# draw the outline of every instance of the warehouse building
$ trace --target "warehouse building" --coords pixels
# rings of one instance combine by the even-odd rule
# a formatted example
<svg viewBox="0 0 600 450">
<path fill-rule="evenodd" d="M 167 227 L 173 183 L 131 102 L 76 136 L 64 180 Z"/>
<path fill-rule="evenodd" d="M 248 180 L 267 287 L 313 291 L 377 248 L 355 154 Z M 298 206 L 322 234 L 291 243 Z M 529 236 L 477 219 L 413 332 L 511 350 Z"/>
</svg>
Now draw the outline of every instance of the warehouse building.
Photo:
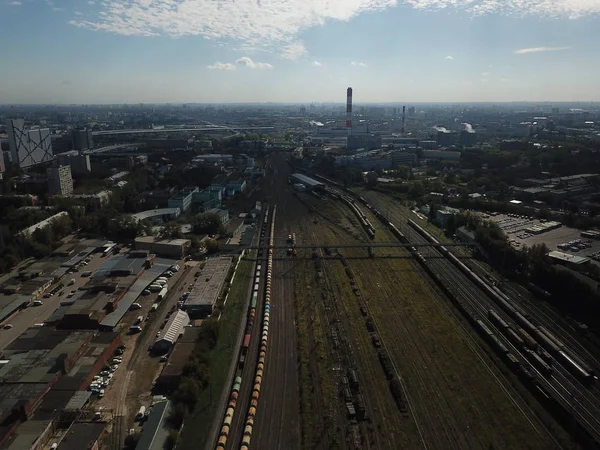
<svg viewBox="0 0 600 450">
<path fill-rule="evenodd" d="M 172 405 L 169 399 L 152 405 L 148 418 L 144 424 L 141 437 L 136 447 L 136 450 L 163 450 L 172 428 L 169 426 L 168 419 L 171 413 Z"/>
<path fill-rule="evenodd" d="M 192 242 L 188 239 L 156 240 L 151 236 L 146 236 L 144 237 L 139 237 L 135 239 L 135 246 L 136 250 L 146 250 L 159 256 L 180 259 L 184 257 L 188 252 Z"/>
<path fill-rule="evenodd" d="M 305 185 L 308 190 L 313 190 L 316 188 L 321 187 L 324 185 L 318 181 L 299 173 L 295 173 L 289 176 L 292 183 L 299 183 Z"/>
<path fill-rule="evenodd" d="M 200 327 L 186 327 L 183 334 L 179 339 L 170 354 L 167 362 L 164 366 L 160 375 L 156 380 L 155 391 L 161 393 L 167 394 L 173 392 L 178 386 L 183 373 L 183 369 L 189 360 L 196 347 L 199 337 Z"/>
<path fill-rule="evenodd" d="M 209 258 L 192 288 L 189 296 L 183 308 L 189 315 L 193 319 L 200 318 L 212 314 L 214 306 L 217 301 L 222 290 L 232 261 L 231 257 L 217 257 L 213 258 Z"/>
<path fill-rule="evenodd" d="M 176 342 L 190 321 L 188 314 L 185 311 L 179 310 L 174 314 L 172 315 L 163 330 L 159 333 L 158 337 L 153 346 L 153 351 L 157 353 L 165 353 L 169 351 Z"/>
</svg>

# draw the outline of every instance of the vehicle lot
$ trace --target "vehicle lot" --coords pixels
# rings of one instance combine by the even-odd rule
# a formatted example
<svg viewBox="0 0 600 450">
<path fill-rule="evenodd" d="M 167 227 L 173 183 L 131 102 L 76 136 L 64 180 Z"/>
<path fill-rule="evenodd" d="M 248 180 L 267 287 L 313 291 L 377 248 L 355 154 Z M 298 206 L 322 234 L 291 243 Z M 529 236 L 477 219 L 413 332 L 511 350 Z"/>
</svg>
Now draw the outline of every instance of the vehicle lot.
<svg viewBox="0 0 600 450">
<path fill-rule="evenodd" d="M 147 352 L 149 348 L 155 341 L 156 334 L 163 324 L 168 313 L 175 307 L 181 295 L 194 279 L 195 268 L 189 263 L 190 268 L 185 269 L 185 262 L 179 261 L 181 269 L 169 279 L 169 291 L 165 299 L 160 302 L 157 311 L 151 312 L 152 305 L 157 302 L 158 293 L 152 293 L 146 296 L 142 295 L 136 300 L 142 307 L 128 312 L 123 318 L 119 326 L 122 341 L 126 348 L 122 355 L 123 359 L 109 386 L 105 388 L 105 394 L 103 398 L 97 400 L 96 406 L 112 410 L 116 419 L 113 423 L 111 442 L 114 448 L 120 448 L 127 432 L 134 422 L 134 416 L 141 404 L 148 406 L 151 401 L 151 395 L 152 383 L 159 373 L 162 367 L 160 356 L 153 356 Z M 138 316 L 145 317 L 141 323 L 142 333 L 129 334 L 129 327 L 134 324 Z"/>
<path fill-rule="evenodd" d="M 489 216 L 489 219 L 499 224 L 515 247 L 520 248 L 524 246 L 530 247 L 536 244 L 540 244 L 544 243 L 550 250 L 557 250 L 579 256 L 587 256 L 593 253 L 600 251 L 600 241 L 593 240 L 581 237 L 581 231 L 564 225 L 559 228 L 535 235 L 525 232 L 525 229 L 531 226 L 543 223 L 536 219 L 520 218 L 509 217 L 508 215 L 501 214 L 494 216 Z M 559 248 L 557 245 L 578 240 L 585 242 L 590 242 L 588 248 L 577 251 L 568 248 L 564 249 Z"/>
<path fill-rule="evenodd" d="M 0 329 L 0 351 L 7 347 L 12 341 L 20 335 L 28 328 L 38 323 L 42 323 L 60 306 L 60 302 L 66 299 L 69 293 L 84 285 L 89 281 L 89 277 L 82 277 L 80 272 L 66 274 L 63 280 L 59 283 L 51 285 L 45 292 L 49 292 L 60 283 L 64 283 L 64 287 L 58 292 L 63 291 L 63 295 L 59 296 L 57 292 L 49 298 L 39 297 L 44 304 L 40 306 L 31 306 L 16 313 L 2 323 L 14 325 L 11 329 Z M 100 254 L 94 254 L 89 264 L 82 271 L 94 271 L 101 267 L 110 257 L 106 258 L 102 258 Z M 67 286 L 71 279 L 75 280 L 73 285 Z"/>
</svg>

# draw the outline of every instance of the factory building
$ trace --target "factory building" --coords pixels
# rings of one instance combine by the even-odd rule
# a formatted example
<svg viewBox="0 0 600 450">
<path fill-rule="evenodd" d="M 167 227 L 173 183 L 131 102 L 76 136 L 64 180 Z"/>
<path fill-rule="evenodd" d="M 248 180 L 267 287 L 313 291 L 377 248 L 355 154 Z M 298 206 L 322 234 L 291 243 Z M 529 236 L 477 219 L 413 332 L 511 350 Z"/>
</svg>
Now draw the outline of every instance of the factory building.
<svg viewBox="0 0 600 450">
<path fill-rule="evenodd" d="M 353 134 L 347 137 L 347 150 L 356 150 L 361 148 L 370 150 L 378 148 L 381 148 L 382 142 L 382 138 L 380 135 L 370 134 L 372 133 L 364 134 Z"/>
<path fill-rule="evenodd" d="M 446 129 L 439 129 L 437 133 L 437 138 L 436 138 L 438 145 L 445 147 L 448 147 L 453 145 L 454 133 Z"/>
<path fill-rule="evenodd" d="M 190 319 L 188 315 L 185 311 L 179 310 L 176 313 L 172 314 L 163 330 L 161 330 L 152 348 L 153 352 L 160 353 L 165 353 L 169 351 L 177 341 L 180 335 L 184 332 L 185 328 L 189 323 Z"/>
</svg>

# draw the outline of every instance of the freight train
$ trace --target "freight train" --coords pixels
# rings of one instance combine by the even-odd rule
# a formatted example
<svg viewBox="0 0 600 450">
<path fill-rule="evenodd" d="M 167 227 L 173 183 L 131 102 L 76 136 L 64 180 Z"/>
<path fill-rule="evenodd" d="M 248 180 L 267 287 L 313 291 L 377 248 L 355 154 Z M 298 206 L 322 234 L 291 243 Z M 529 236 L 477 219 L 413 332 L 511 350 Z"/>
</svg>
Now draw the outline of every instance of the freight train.
<svg viewBox="0 0 600 450">
<path fill-rule="evenodd" d="M 547 330 L 543 327 L 534 325 L 527 314 L 510 302 L 508 297 L 496 288 L 490 285 L 472 271 L 444 246 L 438 247 L 442 254 L 448 259 L 472 281 L 492 298 L 497 305 L 523 329 L 530 337 L 532 341 L 534 340 L 545 350 L 551 355 L 561 362 L 570 373 L 584 384 L 589 385 L 593 383 L 595 378 L 593 371 L 588 365 L 581 361 L 576 357 L 568 353 L 564 345 L 559 341 Z M 435 238 L 421 227 L 414 221 L 409 219 L 408 224 L 431 243 L 440 243 Z M 529 342 L 529 346 L 537 346 L 533 342 Z"/>
<path fill-rule="evenodd" d="M 266 209 L 260 233 L 261 240 L 269 245 L 265 285 L 265 297 L 263 315 L 263 323 L 258 361 L 256 368 L 254 384 L 242 439 L 241 448 L 249 448 L 260 391 L 264 368 L 267 348 L 271 301 L 271 287 L 274 237 L 274 220 L 276 207 Z M 216 446 L 216 450 L 223 450 L 226 446 L 242 382 L 242 375 L 251 341 L 257 314 L 257 309 L 260 283 L 262 278 L 262 264 L 257 264 L 255 271 L 254 287 L 249 306 L 244 337 L 240 351 L 236 373 L 230 395 L 227 409 L 223 420 L 220 434 Z M 262 249 L 257 253 L 262 256 Z M 295 245 L 295 234 L 293 237 Z M 270 216 L 271 220 L 269 225 Z"/>
</svg>

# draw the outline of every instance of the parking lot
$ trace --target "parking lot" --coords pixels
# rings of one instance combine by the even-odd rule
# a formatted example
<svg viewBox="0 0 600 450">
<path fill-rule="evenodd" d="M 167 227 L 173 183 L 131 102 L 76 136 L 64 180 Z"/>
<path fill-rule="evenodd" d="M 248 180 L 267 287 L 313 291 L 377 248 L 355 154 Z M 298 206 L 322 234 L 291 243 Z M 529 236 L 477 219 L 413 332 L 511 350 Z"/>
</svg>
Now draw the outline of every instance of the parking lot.
<svg viewBox="0 0 600 450">
<path fill-rule="evenodd" d="M 62 282 L 51 285 L 45 292 L 46 294 L 61 284 L 65 285 L 55 294 L 47 298 L 40 296 L 41 305 L 37 306 L 32 305 L 22 310 L 17 312 L 11 317 L 4 321 L 2 328 L 8 324 L 13 326 L 9 329 L 0 328 L 0 351 L 4 350 L 10 343 L 27 329 L 37 324 L 42 324 L 60 306 L 60 302 L 66 299 L 70 292 L 78 289 L 89 281 L 89 277 L 84 277 L 81 275 L 87 271 L 94 271 L 101 267 L 111 256 L 105 258 L 98 254 L 93 254 L 88 264 L 77 272 L 65 276 Z M 68 285 L 72 278 L 74 281 L 72 285 Z M 62 295 L 58 294 L 62 291 Z"/>
<path fill-rule="evenodd" d="M 600 251 L 600 240 L 595 240 L 587 238 L 581 237 L 581 230 L 568 227 L 564 225 L 554 229 L 537 234 L 532 234 L 525 230 L 533 226 L 546 224 L 542 221 L 521 216 L 519 217 L 510 216 L 505 214 L 499 214 L 495 216 L 488 216 L 488 218 L 499 225 L 507 235 L 512 245 L 518 248 L 525 246 L 530 247 L 536 244 L 544 243 L 551 251 L 556 250 L 575 255 L 586 257 Z M 570 243 L 572 245 L 562 245 Z"/>
</svg>

